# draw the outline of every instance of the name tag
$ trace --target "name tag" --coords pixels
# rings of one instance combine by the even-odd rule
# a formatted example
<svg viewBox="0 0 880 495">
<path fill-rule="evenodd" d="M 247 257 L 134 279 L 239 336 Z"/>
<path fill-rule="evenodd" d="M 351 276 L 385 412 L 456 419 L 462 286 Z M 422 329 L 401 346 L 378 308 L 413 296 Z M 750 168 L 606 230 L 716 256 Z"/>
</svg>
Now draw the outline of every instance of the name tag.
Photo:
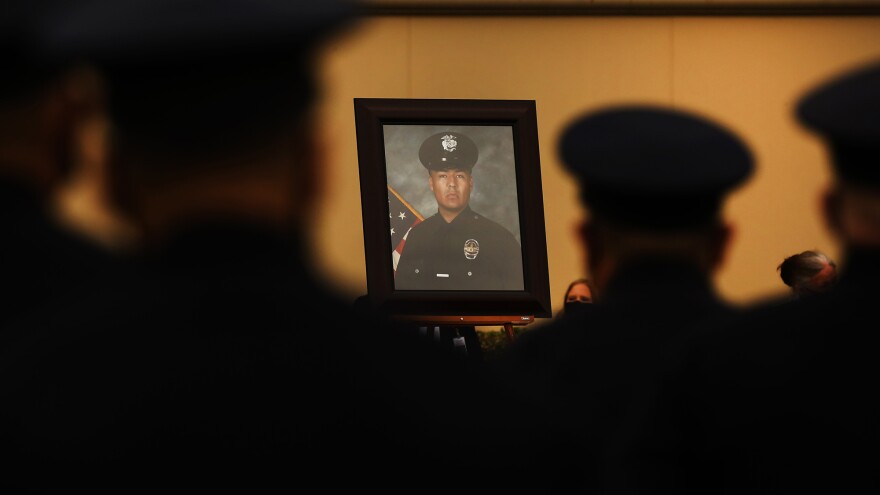
<svg viewBox="0 0 880 495">
<path fill-rule="evenodd" d="M 449 278 L 449 274 L 439 273 L 438 274 L 437 272 L 436 277 L 443 278 Z"/>
</svg>

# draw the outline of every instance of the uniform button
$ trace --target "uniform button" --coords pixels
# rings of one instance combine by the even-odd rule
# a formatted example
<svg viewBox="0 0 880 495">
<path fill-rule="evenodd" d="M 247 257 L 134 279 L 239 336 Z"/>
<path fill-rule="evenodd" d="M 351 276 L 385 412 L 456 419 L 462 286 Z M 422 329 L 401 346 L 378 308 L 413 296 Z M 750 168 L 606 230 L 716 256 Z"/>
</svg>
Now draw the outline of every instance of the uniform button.
<svg viewBox="0 0 880 495">
<path fill-rule="evenodd" d="M 468 276 L 471 276 L 472 274 L 473 273 L 469 271 L 468 274 Z"/>
<path fill-rule="evenodd" d="M 419 273 L 419 269 L 415 269 L 415 273 Z"/>
</svg>

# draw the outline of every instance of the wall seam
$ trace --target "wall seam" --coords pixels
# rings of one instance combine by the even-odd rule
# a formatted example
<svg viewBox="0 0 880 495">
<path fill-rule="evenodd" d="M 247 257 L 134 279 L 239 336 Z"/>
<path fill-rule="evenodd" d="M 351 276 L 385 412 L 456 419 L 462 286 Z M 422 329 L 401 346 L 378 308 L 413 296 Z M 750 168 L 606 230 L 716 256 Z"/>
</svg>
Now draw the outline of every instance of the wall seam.
<svg viewBox="0 0 880 495">
<path fill-rule="evenodd" d="M 672 106 L 676 108 L 677 104 L 675 97 L 675 76 L 676 78 L 675 55 L 676 48 L 675 41 L 676 18 L 674 17 L 670 19 L 670 32 L 669 36 L 670 50 L 669 58 L 670 74 L 669 89 L 670 93 L 669 98 Z"/>
<path fill-rule="evenodd" d="M 414 17 L 410 16 L 407 21 L 406 38 L 406 62 L 407 68 L 406 72 L 407 78 L 406 84 L 407 98 L 413 98 L 413 53 L 413 24 L 415 21 Z"/>
</svg>

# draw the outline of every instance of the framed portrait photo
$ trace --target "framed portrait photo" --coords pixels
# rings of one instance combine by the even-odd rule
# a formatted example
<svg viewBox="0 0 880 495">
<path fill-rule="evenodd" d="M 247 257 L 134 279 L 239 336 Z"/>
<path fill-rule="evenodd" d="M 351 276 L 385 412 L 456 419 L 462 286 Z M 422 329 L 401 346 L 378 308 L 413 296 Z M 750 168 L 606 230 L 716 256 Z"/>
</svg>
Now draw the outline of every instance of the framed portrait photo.
<svg viewBox="0 0 880 495">
<path fill-rule="evenodd" d="M 484 317 L 506 315 L 551 316 L 535 101 L 523 100 L 402 99 L 354 98 L 369 303 L 392 315 Z"/>
</svg>

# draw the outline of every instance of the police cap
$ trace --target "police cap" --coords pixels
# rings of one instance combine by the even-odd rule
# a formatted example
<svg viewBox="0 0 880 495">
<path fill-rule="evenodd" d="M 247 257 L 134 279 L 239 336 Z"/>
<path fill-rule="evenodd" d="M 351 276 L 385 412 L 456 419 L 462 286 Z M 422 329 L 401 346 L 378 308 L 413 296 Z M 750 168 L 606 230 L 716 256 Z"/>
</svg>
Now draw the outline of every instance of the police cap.
<svg viewBox="0 0 880 495">
<path fill-rule="evenodd" d="M 256 137 L 293 119 L 311 102 L 314 92 L 312 57 L 315 44 L 354 19 L 354 4 L 340 0 L 313 2 L 278 0 L 94 0 L 85 2 L 53 27 L 48 44 L 60 56 L 88 60 L 101 70 L 107 82 L 109 112 L 115 126 L 127 134 L 159 141 L 166 140 L 178 145 L 221 142 L 248 134 Z"/>
<path fill-rule="evenodd" d="M 832 153 L 834 169 L 839 177 L 855 182 L 872 185 L 880 185 L 880 61 L 865 65 L 833 78 L 807 92 L 800 101 L 796 110 L 797 117 L 802 124 L 826 139 Z"/>
<path fill-rule="evenodd" d="M 419 158 L 424 167 L 430 170 L 441 170 L 453 168 L 471 171 L 478 159 L 479 153 L 476 145 L 470 138 L 460 132 L 444 131 L 433 135 L 424 140 L 419 150 Z"/>
<path fill-rule="evenodd" d="M 571 123 L 563 133 L 559 146 L 561 157 L 566 167 L 579 181 L 582 201 L 596 214 L 632 227 L 657 230 L 685 229 L 709 224 L 717 217 L 724 195 L 748 178 L 753 168 L 753 158 L 748 148 L 737 136 L 717 123 L 700 116 L 682 111 L 657 107 L 632 105 L 613 107 L 585 115 Z"/>
</svg>

